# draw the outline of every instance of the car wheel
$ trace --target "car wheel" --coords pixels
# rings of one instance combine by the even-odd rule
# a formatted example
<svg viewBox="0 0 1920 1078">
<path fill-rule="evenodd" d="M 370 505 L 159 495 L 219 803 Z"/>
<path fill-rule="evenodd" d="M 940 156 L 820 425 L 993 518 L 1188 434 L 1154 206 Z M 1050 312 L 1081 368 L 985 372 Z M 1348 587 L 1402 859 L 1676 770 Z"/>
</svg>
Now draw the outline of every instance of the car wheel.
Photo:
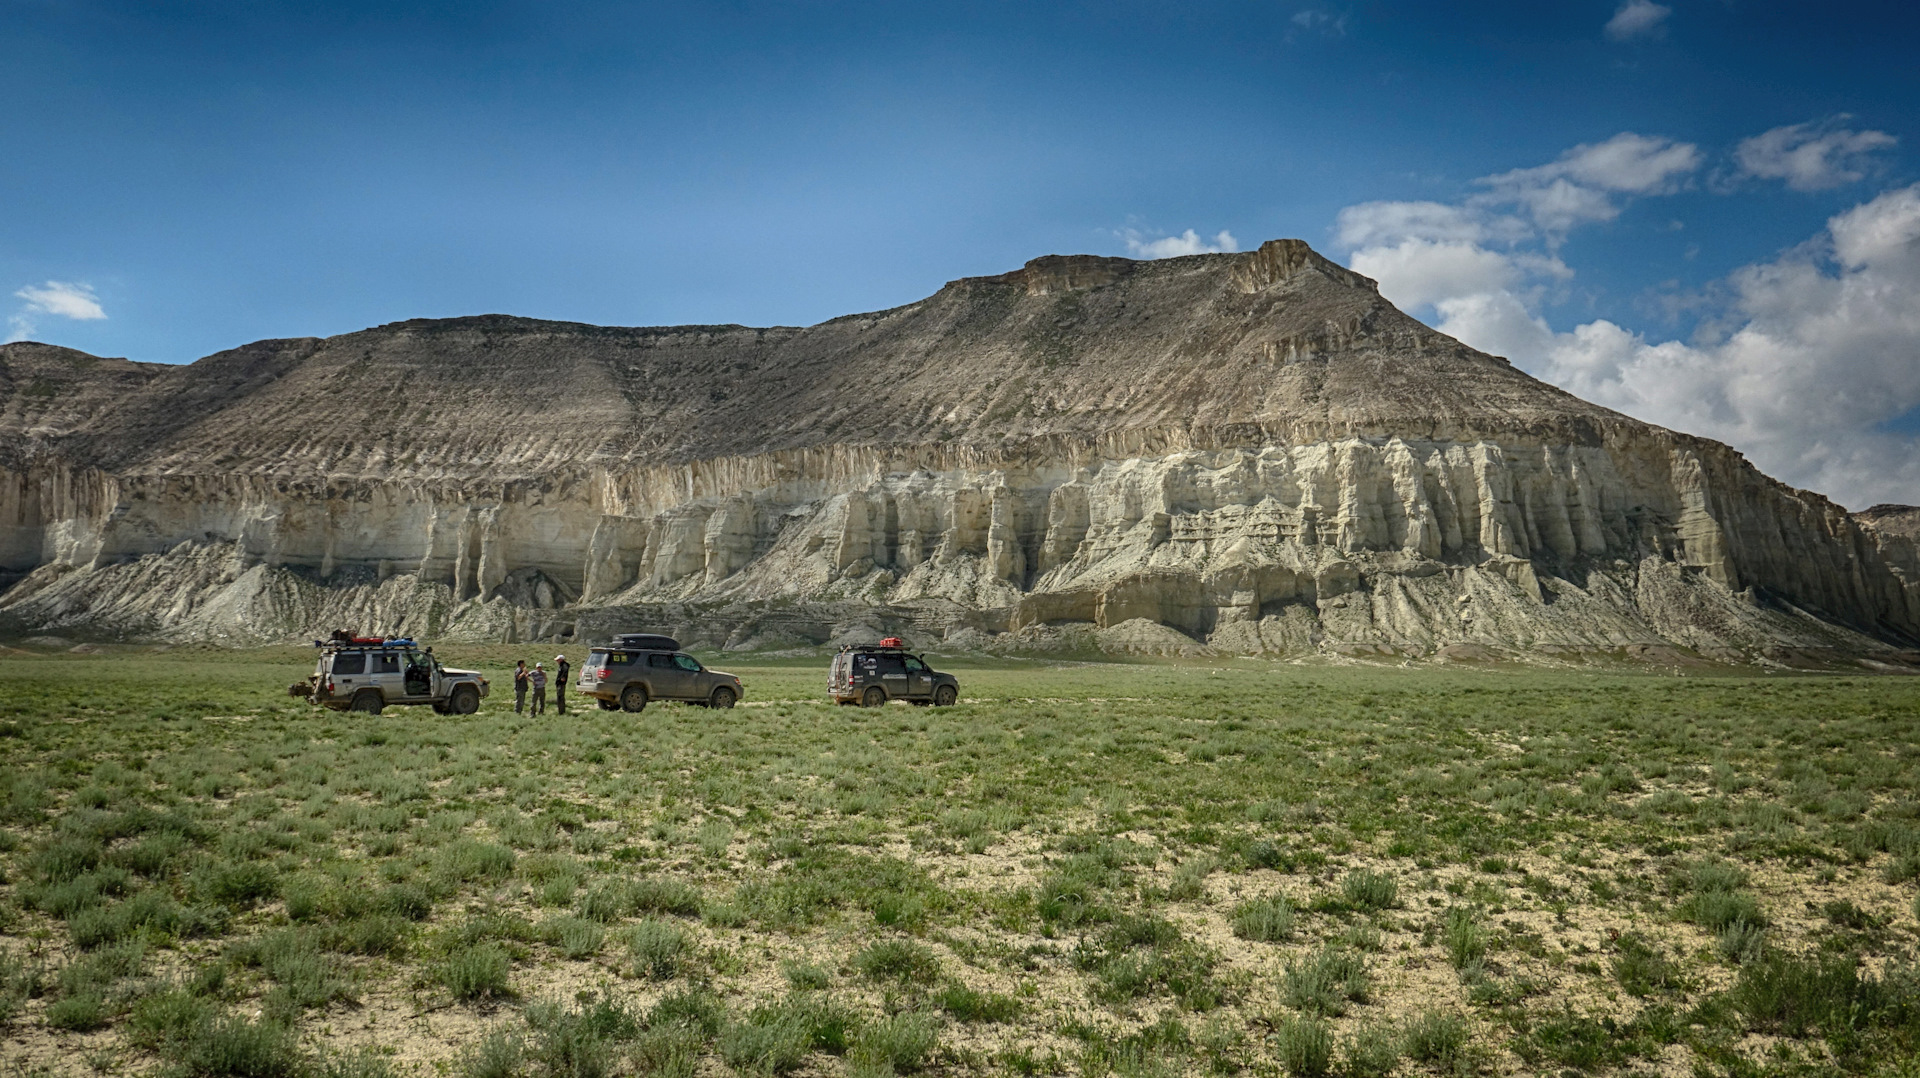
<svg viewBox="0 0 1920 1078">
<path fill-rule="evenodd" d="M 621 693 L 620 702 L 622 709 L 628 712 L 640 712 L 646 707 L 648 700 L 647 692 L 643 687 L 636 685 L 630 685 Z"/>
<path fill-rule="evenodd" d="M 884 689 L 878 686 L 874 686 L 867 689 L 862 698 L 862 707 L 881 707 L 887 702 L 887 695 Z"/>
<path fill-rule="evenodd" d="M 360 691 L 352 698 L 351 711 L 380 715 L 384 707 L 384 701 L 380 693 L 376 690 L 369 689 Z"/>
<path fill-rule="evenodd" d="M 478 690 L 470 685 L 464 685 L 456 688 L 452 694 L 449 703 L 451 713 L 459 715 L 470 715 L 479 711 L 480 701 Z"/>
<path fill-rule="evenodd" d="M 710 700 L 710 708 L 729 709 L 735 706 L 736 694 L 730 687 L 722 686 L 716 688 Z"/>
<path fill-rule="evenodd" d="M 620 705 L 618 701 L 595 698 L 600 709 L 606 711 L 616 711 L 620 710 Z"/>
<path fill-rule="evenodd" d="M 942 685 L 937 688 L 934 695 L 933 703 L 937 706 L 952 706 L 957 700 L 957 687 L 950 685 Z"/>
</svg>

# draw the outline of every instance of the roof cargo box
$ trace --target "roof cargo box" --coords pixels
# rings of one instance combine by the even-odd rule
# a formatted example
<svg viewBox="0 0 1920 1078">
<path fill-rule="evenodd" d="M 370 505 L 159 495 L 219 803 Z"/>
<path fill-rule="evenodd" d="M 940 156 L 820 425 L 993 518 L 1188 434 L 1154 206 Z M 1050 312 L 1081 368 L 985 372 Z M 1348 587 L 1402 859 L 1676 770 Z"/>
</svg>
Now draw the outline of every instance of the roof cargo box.
<svg viewBox="0 0 1920 1078">
<path fill-rule="evenodd" d="M 621 634 L 615 637 L 616 646 L 627 649 L 649 651 L 680 651 L 680 644 L 673 638 L 655 634 Z"/>
</svg>

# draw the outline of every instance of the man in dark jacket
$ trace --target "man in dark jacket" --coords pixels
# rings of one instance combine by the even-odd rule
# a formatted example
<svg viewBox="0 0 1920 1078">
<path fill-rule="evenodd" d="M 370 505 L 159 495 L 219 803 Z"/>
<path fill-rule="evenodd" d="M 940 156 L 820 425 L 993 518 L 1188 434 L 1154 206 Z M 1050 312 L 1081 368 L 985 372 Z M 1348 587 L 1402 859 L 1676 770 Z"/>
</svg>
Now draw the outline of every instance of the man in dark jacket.
<svg viewBox="0 0 1920 1078">
<path fill-rule="evenodd" d="M 523 712 L 529 685 L 529 676 L 524 659 L 517 662 L 514 677 L 515 709 L 517 714 Z"/>
<path fill-rule="evenodd" d="M 562 654 L 555 657 L 556 666 L 554 683 L 555 693 L 555 706 L 557 714 L 566 714 L 565 694 L 568 685 L 571 667 L 563 653 Z"/>
</svg>

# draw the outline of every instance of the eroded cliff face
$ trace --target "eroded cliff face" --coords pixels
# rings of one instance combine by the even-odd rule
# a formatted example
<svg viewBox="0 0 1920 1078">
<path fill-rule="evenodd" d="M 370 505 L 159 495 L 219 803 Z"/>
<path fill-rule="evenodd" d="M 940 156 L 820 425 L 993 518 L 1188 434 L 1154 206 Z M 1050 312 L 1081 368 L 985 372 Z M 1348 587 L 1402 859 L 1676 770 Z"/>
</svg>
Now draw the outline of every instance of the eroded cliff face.
<svg viewBox="0 0 1920 1078">
<path fill-rule="evenodd" d="M 0 417 L 0 565 L 19 578 L 0 603 L 17 631 L 234 642 L 303 639 L 338 625 L 468 639 L 566 638 L 657 625 L 715 645 L 815 643 L 887 629 L 1033 647 L 1067 640 L 1279 654 L 1435 655 L 1460 644 L 1530 653 L 1637 652 L 1681 646 L 1721 659 L 1888 651 L 1920 639 L 1920 564 L 1911 535 L 1863 525 L 1824 499 L 1768 480 L 1725 446 L 1652 427 L 1582 402 L 1405 318 L 1362 279 L 1290 240 L 1251 253 L 1158 261 L 1049 257 L 1002 277 L 959 280 L 920 304 L 800 329 L 613 329 L 495 318 L 405 323 L 327 340 L 263 342 L 183 368 L 158 368 L 33 346 L 0 348 L 8 401 Z"/>
</svg>

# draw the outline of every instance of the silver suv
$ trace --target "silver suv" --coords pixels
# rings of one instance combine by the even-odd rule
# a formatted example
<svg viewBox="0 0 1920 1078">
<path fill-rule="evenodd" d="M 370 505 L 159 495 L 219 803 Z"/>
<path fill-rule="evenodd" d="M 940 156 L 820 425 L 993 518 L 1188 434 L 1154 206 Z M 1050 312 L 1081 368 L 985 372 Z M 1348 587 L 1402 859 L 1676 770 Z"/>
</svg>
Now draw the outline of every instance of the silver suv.
<svg viewBox="0 0 1920 1078">
<path fill-rule="evenodd" d="M 601 710 L 639 712 L 652 700 L 676 700 L 718 708 L 731 708 L 744 694 L 739 677 L 722 671 L 706 669 L 698 660 L 680 650 L 677 640 L 645 633 L 620 636 L 608 645 L 592 648 L 581 667 L 575 690 L 596 700 Z"/>
<path fill-rule="evenodd" d="M 315 643 L 322 648 L 313 676 L 289 687 L 290 694 L 326 708 L 378 714 L 387 706 L 429 704 L 438 713 L 464 715 L 477 713 L 481 700 L 489 694 L 489 682 L 476 671 L 442 667 L 429 648 L 423 650 L 411 639 L 358 637 L 336 632 L 331 640 Z"/>
</svg>

